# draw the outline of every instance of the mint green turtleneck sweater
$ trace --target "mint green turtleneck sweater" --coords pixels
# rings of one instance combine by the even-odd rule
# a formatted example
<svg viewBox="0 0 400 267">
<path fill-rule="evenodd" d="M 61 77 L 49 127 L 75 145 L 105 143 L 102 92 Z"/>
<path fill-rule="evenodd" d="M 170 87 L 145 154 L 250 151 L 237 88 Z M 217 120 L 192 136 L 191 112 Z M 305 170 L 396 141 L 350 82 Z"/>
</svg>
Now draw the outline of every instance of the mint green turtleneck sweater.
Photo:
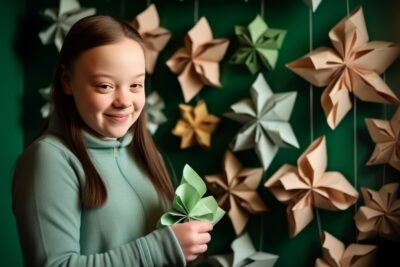
<svg viewBox="0 0 400 267">
<path fill-rule="evenodd" d="M 107 266 L 119 267 L 126 266 L 185 266 L 185 261 L 182 251 L 174 233 L 170 227 L 156 228 L 157 222 L 163 212 L 163 206 L 150 180 L 140 171 L 133 158 L 128 152 L 128 146 L 132 140 L 130 132 L 120 140 L 102 140 L 84 132 L 84 140 L 89 154 L 105 184 L 108 195 L 107 201 L 102 207 L 95 209 L 83 209 L 80 201 L 85 179 L 81 164 L 75 156 L 56 136 L 49 133 L 44 135 L 27 148 L 18 161 L 13 178 L 13 208 L 17 224 L 24 260 L 26 266 L 90 266 L 94 267 Z"/>
</svg>

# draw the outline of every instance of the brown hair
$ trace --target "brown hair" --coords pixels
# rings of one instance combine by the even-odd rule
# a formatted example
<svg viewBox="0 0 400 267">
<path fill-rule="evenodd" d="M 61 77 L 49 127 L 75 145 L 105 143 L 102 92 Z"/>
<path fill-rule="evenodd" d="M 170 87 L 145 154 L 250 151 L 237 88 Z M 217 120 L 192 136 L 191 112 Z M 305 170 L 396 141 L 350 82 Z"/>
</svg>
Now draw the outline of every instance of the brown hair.
<svg viewBox="0 0 400 267">
<path fill-rule="evenodd" d="M 69 69 L 74 61 L 78 58 L 81 53 L 89 49 L 100 46 L 115 43 L 124 38 L 129 38 L 137 42 L 143 46 L 143 42 L 138 32 L 127 23 L 110 16 L 100 15 L 93 15 L 82 19 L 74 24 L 66 36 L 59 56 L 52 88 L 52 95 L 55 115 L 61 118 L 65 131 L 64 138 L 69 149 L 75 154 L 82 164 L 86 179 L 83 192 L 82 201 L 83 206 L 87 208 L 93 208 L 102 206 L 105 202 L 107 198 L 107 191 L 105 185 L 95 167 L 90 159 L 83 142 L 81 130 L 85 125 L 78 113 L 72 96 L 66 94 L 62 89 L 62 74 L 64 68 Z M 165 199 L 172 200 L 174 192 L 167 170 L 152 138 L 146 127 L 146 118 L 143 111 L 131 128 L 134 138 L 129 148 L 133 154 L 137 163 L 144 173 L 148 175 L 156 189 Z"/>
</svg>

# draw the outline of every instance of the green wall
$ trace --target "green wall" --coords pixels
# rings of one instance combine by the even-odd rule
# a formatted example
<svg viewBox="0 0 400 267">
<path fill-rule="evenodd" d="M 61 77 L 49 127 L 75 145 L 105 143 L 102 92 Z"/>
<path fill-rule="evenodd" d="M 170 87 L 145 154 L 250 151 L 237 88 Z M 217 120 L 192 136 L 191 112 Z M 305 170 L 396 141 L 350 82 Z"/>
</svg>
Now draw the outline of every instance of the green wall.
<svg viewBox="0 0 400 267">
<path fill-rule="evenodd" d="M 0 74 L 2 86 L 0 92 L 0 120 L 2 124 L 0 132 L 1 147 L 0 154 L 0 200 L 1 220 L 0 235 L 3 239 L 0 243 L 0 266 L 22 266 L 22 261 L 15 224 L 11 209 L 11 174 L 15 160 L 23 148 L 23 134 L 21 122 L 22 111 L 23 81 L 23 76 L 22 65 L 17 53 L 19 24 L 23 9 L 22 0 L 14 1 L 0 1 L 0 25 L 2 25 L 2 30 L 0 34 Z"/>
<path fill-rule="evenodd" d="M 264 182 L 285 162 L 296 166 L 296 160 L 309 145 L 312 137 L 326 136 L 328 151 L 328 170 L 340 171 L 358 190 L 362 185 L 377 190 L 384 183 L 399 181 L 398 172 L 389 166 L 364 166 L 375 147 L 365 127 L 364 118 L 390 118 L 396 107 L 357 101 L 357 109 L 352 109 L 334 132 L 329 128 L 320 104 L 321 88 L 314 88 L 312 96 L 313 114 L 313 132 L 310 126 L 310 97 L 309 84 L 286 68 L 285 64 L 309 52 L 309 8 L 300 0 L 264 0 L 265 19 L 270 27 L 287 29 L 288 33 L 282 47 L 276 69 L 262 72 L 274 92 L 298 91 L 298 95 L 290 121 L 300 144 L 300 149 L 281 149 L 263 176 Z M 227 63 L 237 47 L 237 40 L 234 34 L 234 25 L 248 25 L 261 10 L 261 0 L 198 0 L 198 15 L 207 17 L 215 38 L 229 38 L 230 44 L 224 59 L 220 65 L 222 88 L 218 89 L 205 87 L 197 98 L 205 100 L 211 113 L 219 116 L 222 120 L 212 138 L 212 146 L 209 150 L 196 147 L 183 150 L 179 149 L 180 139 L 170 133 L 180 115 L 177 107 L 183 100 L 177 77 L 166 67 L 165 62 L 183 43 L 184 35 L 194 24 L 194 0 L 154 0 L 160 14 L 161 25 L 172 32 L 172 38 L 158 59 L 155 74 L 147 78 L 147 87 L 151 90 L 157 90 L 166 102 L 165 113 L 169 120 L 161 125 L 155 136 L 162 152 L 166 154 L 176 173 L 180 175 L 184 164 L 188 163 L 202 175 L 221 172 L 222 156 L 241 125 L 221 117 L 222 113 L 229 111 L 229 106 L 241 99 L 249 96 L 249 89 L 257 75 L 252 75 L 242 66 L 234 66 Z M 0 266 L 18 266 L 21 262 L 13 218 L 10 209 L 10 170 L 17 155 L 21 152 L 23 146 L 30 143 L 43 123 L 39 110 L 44 103 L 37 89 L 49 86 L 57 53 L 55 46 L 43 46 L 36 36 L 49 24 L 37 14 L 45 8 L 53 6 L 56 1 L 45 0 L 25 1 L 23 10 L 17 5 L 24 0 L 12 1 L 1 9 L 3 25 L 8 25 L 3 33 L 5 37 L 1 50 L 2 74 L 6 74 L 6 89 L 1 90 L 3 125 L 1 133 L 4 137 L 3 154 L 1 194 L 3 208 L 6 212 L 3 234 L 8 242 L 2 242 L 1 253 L 5 252 L 5 257 L 0 258 Z M 275 266 L 313 266 L 316 257 L 321 255 L 319 233 L 316 218 L 295 238 L 289 238 L 287 225 L 286 206 L 277 201 L 260 183 L 259 191 L 270 211 L 266 216 L 252 216 L 247 227 L 256 248 L 279 255 L 279 259 Z M 396 42 L 400 41 L 400 19 L 397 14 L 400 9 L 400 1 L 384 0 L 324 0 L 316 12 L 312 14 L 313 47 L 331 46 L 327 32 L 350 10 L 361 4 L 363 7 L 370 39 Z M 356 209 L 352 206 L 346 211 L 336 212 L 320 210 L 321 227 L 347 244 L 355 242 L 356 233 L 353 218 Z M 81 6 L 96 7 L 99 13 L 111 14 L 131 20 L 147 6 L 148 0 L 81 0 Z M 225 217 L 214 229 L 208 254 L 227 253 L 235 236 L 229 218 Z M 379 266 L 395 266 L 387 264 L 390 259 L 398 262 L 396 252 L 400 248 L 399 243 L 377 238 L 362 243 L 378 244 Z M 400 96 L 400 65 L 397 60 L 385 73 L 385 79 L 396 95 Z M 234 153 L 247 166 L 258 167 L 259 163 L 253 151 Z M 358 207 L 364 203 L 360 196 Z M 14 54 L 17 46 L 18 57 Z M 189 103 L 195 105 L 196 99 Z M 22 75 L 21 61 L 24 71 Z"/>
</svg>

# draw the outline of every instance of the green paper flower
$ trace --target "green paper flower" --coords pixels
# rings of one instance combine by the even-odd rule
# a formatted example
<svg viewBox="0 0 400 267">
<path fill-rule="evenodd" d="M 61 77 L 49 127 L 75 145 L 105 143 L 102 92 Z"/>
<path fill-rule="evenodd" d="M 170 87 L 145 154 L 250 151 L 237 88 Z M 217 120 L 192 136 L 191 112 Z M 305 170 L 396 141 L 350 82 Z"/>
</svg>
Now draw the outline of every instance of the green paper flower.
<svg viewBox="0 0 400 267">
<path fill-rule="evenodd" d="M 240 45 L 238 49 L 231 58 L 230 63 L 235 64 L 244 64 L 248 67 L 249 71 L 253 74 L 257 73 L 263 66 L 269 69 L 273 69 L 275 67 L 278 57 L 278 51 L 282 45 L 287 32 L 286 30 L 269 28 L 261 16 L 257 15 L 257 17 L 250 23 L 248 27 L 239 26 L 235 26 L 235 34 L 237 35 Z"/>
<path fill-rule="evenodd" d="M 181 183 L 176 190 L 176 195 L 173 202 L 171 210 L 163 214 L 160 220 L 160 224 L 165 226 L 192 220 L 205 220 L 215 224 L 225 215 L 225 211 L 218 207 L 218 205 L 214 197 L 210 196 L 202 198 L 202 197 L 206 192 L 206 185 L 202 179 L 190 166 L 186 164 L 183 170 L 183 175 Z"/>
</svg>

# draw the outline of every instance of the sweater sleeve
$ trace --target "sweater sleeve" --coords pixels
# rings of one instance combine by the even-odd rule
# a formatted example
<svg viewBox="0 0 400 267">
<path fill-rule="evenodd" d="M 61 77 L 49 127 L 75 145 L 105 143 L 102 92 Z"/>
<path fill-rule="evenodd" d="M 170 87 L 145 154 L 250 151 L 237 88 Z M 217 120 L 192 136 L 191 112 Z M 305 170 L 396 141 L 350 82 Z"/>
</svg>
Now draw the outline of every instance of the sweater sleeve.
<svg viewBox="0 0 400 267">
<path fill-rule="evenodd" d="M 81 255 L 80 248 L 81 213 L 80 196 L 81 181 L 79 179 L 79 174 L 82 170 L 81 166 L 74 166 L 73 161 L 67 153 L 58 147 L 44 141 L 39 141 L 28 148 L 18 161 L 13 178 L 13 210 L 15 215 L 25 266 L 68 266 L 72 267 L 79 266 L 85 267 L 132 266 L 185 266 L 185 260 L 178 241 L 171 228 L 166 227 L 155 230 L 147 235 L 105 252 L 91 255 Z"/>
</svg>

